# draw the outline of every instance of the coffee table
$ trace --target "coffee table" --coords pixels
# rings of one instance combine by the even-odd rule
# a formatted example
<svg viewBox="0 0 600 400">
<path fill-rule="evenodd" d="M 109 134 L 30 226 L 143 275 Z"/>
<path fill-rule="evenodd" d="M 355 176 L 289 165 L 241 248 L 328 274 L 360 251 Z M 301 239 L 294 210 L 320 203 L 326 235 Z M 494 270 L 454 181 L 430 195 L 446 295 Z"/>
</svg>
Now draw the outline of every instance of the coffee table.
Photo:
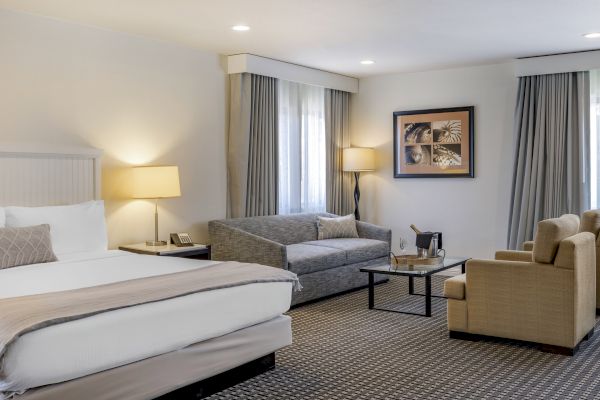
<svg viewBox="0 0 600 400">
<path fill-rule="evenodd" d="M 431 297 L 446 298 L 442 296 L 431 295 L 431 275 L 460 265 L 463 274 L 465 272 L 466 262 L 471 258 L 459 257 L 445 257 L 442 263 L 435 265 L 418 265 L 414 266 L 404 265 L 392 265 L 388 264 L 377 266 L 372 266 L 361 268 L 360 272 L 367 272 L 369 276 L 368 294 L 369 298 L 369 309 L 373 309 L 429 317 L 431 317 Z M 375 293 L 374 274 L 380 274 L 406 276 L 409 278 L 409 295 L 417 295 L 425 297 L 425 314 L 386 308 L 375 307 Z M 425 278 L 425 294 L 415 293 L 414 288 L 414 278 Z"/>
</svg>

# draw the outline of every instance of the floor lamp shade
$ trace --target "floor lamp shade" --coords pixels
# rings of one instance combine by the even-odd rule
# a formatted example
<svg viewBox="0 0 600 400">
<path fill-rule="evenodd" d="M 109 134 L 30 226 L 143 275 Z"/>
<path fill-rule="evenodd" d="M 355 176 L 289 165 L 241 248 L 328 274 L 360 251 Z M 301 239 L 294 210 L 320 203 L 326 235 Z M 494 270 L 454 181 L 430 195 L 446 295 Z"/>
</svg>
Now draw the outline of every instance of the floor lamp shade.
<svg viewBox="0 0 600 400">
<path fill-rule="evenodd" d="M 356 220 L 360 220 L 359 205 L 360 195 L 359 182 L 360 172 L 375 171 L 375 153 L 373 148 L 347 148 L 343 150 L 343 171 L 353 172 L 355 177 L 355 188 L 354 192 L 355 208 L 354 216 Z"/>
<path fill-rule="evenodd" d="M 167 244 L 167 242 L 158 240 L 158 199 L 177 197 L 181 196 L 178 166 L 146 166 L 144 167 L 134 167 L 132 172 L 131 193 L 133 198 L 142 199 L 155 199 L 155 235 L 154 240 L 145 241 L 147 246 L 162 246 Z"/>
</svg>

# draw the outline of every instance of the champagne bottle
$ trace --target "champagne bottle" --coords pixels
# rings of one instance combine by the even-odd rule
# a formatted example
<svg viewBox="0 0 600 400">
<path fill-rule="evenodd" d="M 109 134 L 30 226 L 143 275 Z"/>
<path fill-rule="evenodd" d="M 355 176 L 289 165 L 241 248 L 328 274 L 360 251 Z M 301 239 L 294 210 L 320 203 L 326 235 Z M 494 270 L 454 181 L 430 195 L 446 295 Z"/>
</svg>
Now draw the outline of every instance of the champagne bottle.
<svg viewBox="0 0 600 400">
<path fill-rule="evenodd" d="M 416 234 L 421 234 L 422 232 L 413 224 L 411 224 L 410 227 Z"/>
</svg>

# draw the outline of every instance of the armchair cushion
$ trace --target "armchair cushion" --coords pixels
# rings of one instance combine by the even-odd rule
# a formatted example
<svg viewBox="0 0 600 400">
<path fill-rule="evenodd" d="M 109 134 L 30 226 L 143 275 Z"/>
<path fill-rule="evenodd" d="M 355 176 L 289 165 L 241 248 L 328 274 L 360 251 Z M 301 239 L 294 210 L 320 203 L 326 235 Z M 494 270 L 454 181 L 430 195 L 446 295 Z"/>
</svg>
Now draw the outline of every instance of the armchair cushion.
<svg viewBox="0 0 600 400">
<path fill-rule="evenodd" d="M 579 217 L 572 214 L 566 214 L 558 218 L 549 219 L 538 222 L 535 238 L 535 242 L 533 250 L 533 258 L 535 262 L 549 264 L 553 263 L 559 246 L 560 241 L 577 233 L 579 228 Z"/>
<path fill-rule="evenodd" d="M 307 244 L 340 250 L 344 251 L 346 255 L 346 264 L 351 264 L 388 256 L 390 249 L 388 243 L 379 240 L 360 238 L 339 238 L 337 239 L 330 239 L 307 242 L 304 244 Z"/>
<path fill-rule="evenodd" d="M 344 251 L 328 247 L 316 246 L 301 243 L 287 246 L 288 269 L 293 272 L 299 275 L 320 271 L 339 266 L 344 265 L 346 260 L 346 255 Z"/>
<path fill-rule="evenodd" d="M 466 274 L 462 274 L 448 279 L 444 282 L 444 296 L 448 298 L 453 299 L 461 300 L 465 299 Z"/>
<path fill-rule="evenodd" d="M 591 210 L 585 211 L 582 215 L 580 227 L 579 232 L 589 232 L 593 234 L 598 238 L 600 231 L 600 209 L 595 210 Z"/>
</svg>

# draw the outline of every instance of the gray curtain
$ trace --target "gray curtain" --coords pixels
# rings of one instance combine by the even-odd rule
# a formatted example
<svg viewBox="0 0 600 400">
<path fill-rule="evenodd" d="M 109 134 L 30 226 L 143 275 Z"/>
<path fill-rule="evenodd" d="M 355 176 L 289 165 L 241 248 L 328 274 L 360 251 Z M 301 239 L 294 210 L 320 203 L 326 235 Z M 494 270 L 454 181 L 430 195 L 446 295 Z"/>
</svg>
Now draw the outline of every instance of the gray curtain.
<svg viewBox="0 0 600 400">
<path fill-rule="evenodd" d="M 351 214 L 354 209 L 353 197 L 352 176 L 352 172 L 343 172 L 342 167 L 342 157 L 343 149 L 350 146 L 349 129 L 349 93 L 342 91 L 330 89 L 325 89 L 325 121 L 326 143 L 327 148 L 326 153 L 326 199 L 327 211 L 339 215 L 344 215 Z"/>
<path fill-rule="evenodd" d="M 564 73 L 521 77 L 519 81 L 515 120 L 516 147 L 508 238 L 508 248 L 519 249 L 523 241 L 532 240 L 539 220 L 560 216 L 565 213 L 579 214 L 589 207 L 589 72 L 584 72 Z"/>
<path fill-rule="evenodd" d="M 231 218 L 277 214 L 277 179 L 278 160 L 277 153 L 278 147 L 277 138 L 278 120 L 277 79 L 258 75 L 244 73 L 230 75 L 230 121 L 228 141 L 228 204 L 227 215 Z"/>
</svg>

